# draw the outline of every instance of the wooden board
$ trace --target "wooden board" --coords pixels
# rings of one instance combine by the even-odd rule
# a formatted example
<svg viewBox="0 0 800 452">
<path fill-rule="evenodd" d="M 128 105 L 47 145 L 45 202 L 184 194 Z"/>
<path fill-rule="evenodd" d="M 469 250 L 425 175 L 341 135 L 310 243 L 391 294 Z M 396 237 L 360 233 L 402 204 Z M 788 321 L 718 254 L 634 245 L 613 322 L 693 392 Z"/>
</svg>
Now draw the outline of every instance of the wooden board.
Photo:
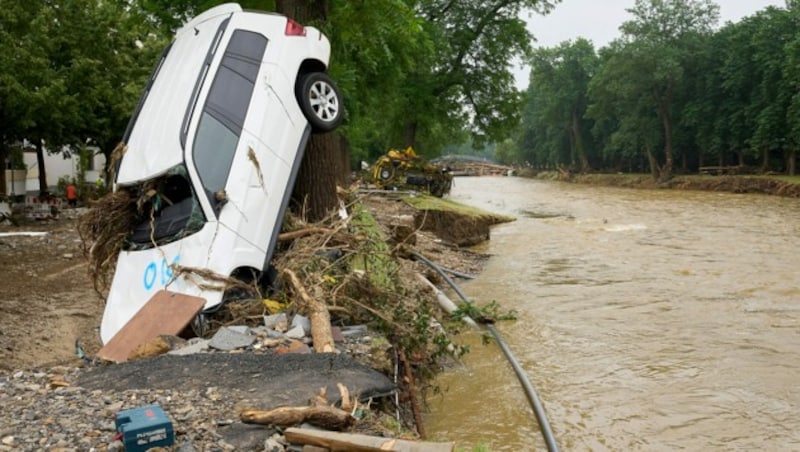
<svg viewBox="0 0 800 452">
<path fill-rule="evenodd" d="M 206 302 L 204 298 L 182 294 L 165 290 L 161 290 L 154 295 L 99 351 L 97 356 L 103 359 L 119 363 L 126 361 L 131 352 L 137 347 L 161 335 L 178 335 L 203 308 Z"/>
<path fill-rule="evenodd" d="M 293 444 L 299 444 L 323 447 L 334 452 L 346 451 L 351 452 L 381 452 L 385 451 L 406 452 L 452 452 L 456 445 L 450 442 L 440 443 L 414 441 L 381 437 L 376 437 L 359 434 L 344 433 L 298 428 L 289 428 L 284 432 L 286 440 Z"/>
</svg>

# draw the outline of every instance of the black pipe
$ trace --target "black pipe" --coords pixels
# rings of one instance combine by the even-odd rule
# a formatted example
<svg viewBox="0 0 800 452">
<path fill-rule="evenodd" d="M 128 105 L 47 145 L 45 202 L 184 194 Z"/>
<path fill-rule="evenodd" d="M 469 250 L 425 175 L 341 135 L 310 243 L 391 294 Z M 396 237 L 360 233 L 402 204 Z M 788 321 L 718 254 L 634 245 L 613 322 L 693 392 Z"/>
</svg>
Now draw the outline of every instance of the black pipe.
<svg viewBox="0 0 800 452">
<path fill-rule="evenodd" d="M 449 268 L 441 267 L 445 272 L 459 278 L 472 280 L 475 279 L 475 276 L 450 269 Z"/>
<path fill-rule="evenodd" d="M 524 371 L 510 350 L 497 331 L 491 323 L 484 323 L 487 329 L 491 332 L 504 354 L 511 364 L 527 395 L 540 427 L 543 436 L 549 452 L 558 452 L 558 447 L 541 403 L 532 384 L 531 384 Z M 472 304 L 466 296 L 445 272 L 440 267 L 417 252 L 411 252 L 414 256 L 433 269 L 447 282 L 465 303 Z"/>
</svg>

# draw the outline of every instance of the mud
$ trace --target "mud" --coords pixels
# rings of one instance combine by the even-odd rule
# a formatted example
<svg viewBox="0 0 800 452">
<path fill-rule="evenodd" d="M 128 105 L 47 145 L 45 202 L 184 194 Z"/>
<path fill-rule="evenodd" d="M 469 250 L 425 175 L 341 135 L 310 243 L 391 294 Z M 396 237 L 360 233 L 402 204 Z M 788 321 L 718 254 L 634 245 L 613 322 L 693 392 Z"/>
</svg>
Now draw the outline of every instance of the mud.
<svg viewBox="0 0 800 452">
<path fill-rule="evenodd" d="M 74 363 L 79 361 L 74 352 L 76 339 L 80 339 L 89 354 L 99 349 L 99 323 L 103 310 L 103 302 L 88 280 L 86 262 L 83 257 L 80 239 L 75 229 L 76 221 L 72 219 L 60 219 L 23 224 L 19 226 L 0 226 L 0 232 L 34 231 L 47 233 L 38 237 L 10 236 L 0 237 L 0 317 L 0 371 L 22 368 L 39 367 L 62 363 Z"/>
</svg>

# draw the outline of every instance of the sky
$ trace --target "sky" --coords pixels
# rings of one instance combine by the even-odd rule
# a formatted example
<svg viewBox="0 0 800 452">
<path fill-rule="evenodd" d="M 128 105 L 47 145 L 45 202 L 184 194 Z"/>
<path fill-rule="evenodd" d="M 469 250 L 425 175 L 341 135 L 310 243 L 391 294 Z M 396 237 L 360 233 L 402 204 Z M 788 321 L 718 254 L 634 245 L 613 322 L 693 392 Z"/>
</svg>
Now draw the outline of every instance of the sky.
<svg viewBox="0 0 800 452">
<path fill-rule="evenodd" d="M 528 23 L 528 29 L 537 38 L 536 47 L 553 47 L 564 41 L 583 37 L 591 40 L 596 48 L 601 48 L 620 35 L 619 26 L 631 17 L 626 10 L 635 4 L 635 0 L 562 0 L 548 16 L 536 15 L 525 19 Z M 727 22 L 737 22 L 743 17 L 748 16 L 771 5 L 783 7 L 785 0 L 717 0 L 720 10 L 720 26 Z M 528 85 L 529 68 L 520 67 L 514 72 L 518 88 L 523 89 Z"/>
</svg>

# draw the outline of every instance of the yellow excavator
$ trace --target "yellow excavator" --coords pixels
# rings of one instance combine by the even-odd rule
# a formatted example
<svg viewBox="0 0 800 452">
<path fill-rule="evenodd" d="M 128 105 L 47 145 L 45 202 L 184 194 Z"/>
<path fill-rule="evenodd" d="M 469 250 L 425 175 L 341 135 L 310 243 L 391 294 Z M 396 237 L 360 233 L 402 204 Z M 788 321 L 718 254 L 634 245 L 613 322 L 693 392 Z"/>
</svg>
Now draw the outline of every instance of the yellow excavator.
<svg viewBox="0 0 800 452">
<path fill-rule="evenodd" d="M 430 164 L 415 152 L 410 145 L 404 150 L 391 149 L 385 154 L 377 159 L 373 167 L 372 175 L 373 183 L 380 188 L 389 189 L 407 189 L 423 191 L 437 197 L 441 197 L 448 193 L 452 186 L 452 175 L 449 168 Z"/>
</svg>

